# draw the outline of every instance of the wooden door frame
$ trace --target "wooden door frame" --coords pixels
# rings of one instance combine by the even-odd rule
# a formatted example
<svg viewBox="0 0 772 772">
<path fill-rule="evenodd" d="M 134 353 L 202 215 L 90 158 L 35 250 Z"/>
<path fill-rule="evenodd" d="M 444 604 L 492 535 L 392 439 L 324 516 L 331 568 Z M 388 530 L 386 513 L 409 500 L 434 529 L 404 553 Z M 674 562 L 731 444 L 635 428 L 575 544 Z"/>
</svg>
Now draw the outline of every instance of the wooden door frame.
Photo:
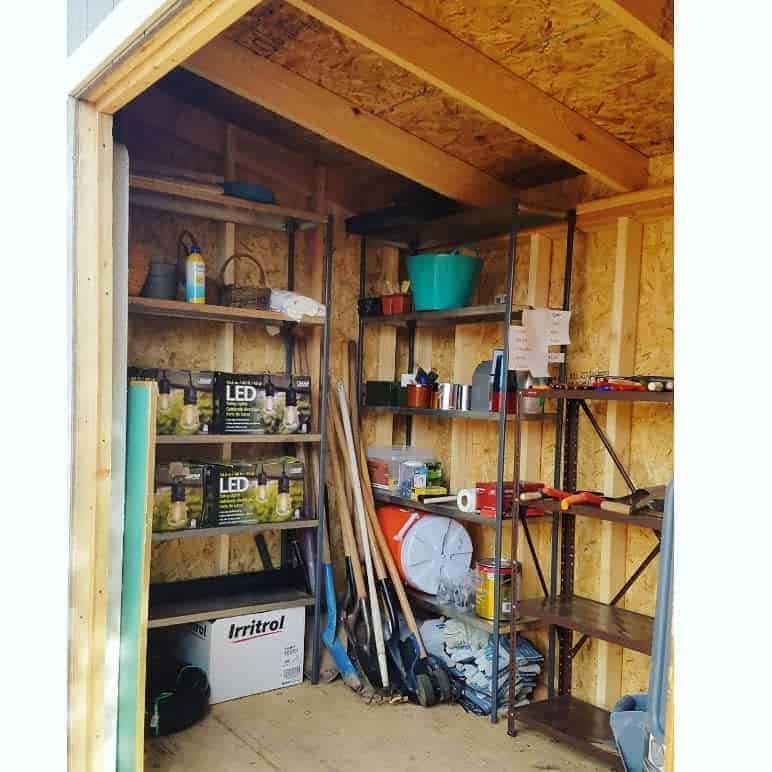
<svg viewBox="0 0 772 772">
<path fill-rule="evenodd" d="M 111 566 L 110 545 L 113 354 L 113 114 L 258 3 L 261 0 L 162 0 L 125 0 L 69 58 L 67 74 L 71 101 L 68 130 L 71 150 L 70 242 L 72 279 L 71 351 L 71 406 L 69 636 L 68 669 L 68 768 L 74 772 L 112 772 L 116 767 L 105 741 L 105 693 L 108 586 Z"/>
</svg>

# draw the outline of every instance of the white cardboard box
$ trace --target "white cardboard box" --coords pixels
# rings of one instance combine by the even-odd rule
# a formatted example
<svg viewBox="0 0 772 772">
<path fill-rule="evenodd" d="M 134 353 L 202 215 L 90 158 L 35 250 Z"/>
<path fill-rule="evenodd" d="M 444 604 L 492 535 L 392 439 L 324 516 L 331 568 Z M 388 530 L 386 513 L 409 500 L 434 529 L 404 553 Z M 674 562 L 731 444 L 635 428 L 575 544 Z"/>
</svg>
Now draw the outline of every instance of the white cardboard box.
<svg viewBox="0 0 772 772">
<path fill-rule="evenodd" d="M 203 669 L 209 676 L 212 704 L 302 683 L 303 675 L 305 619 L 305 609 L 300 607 L 190 624 L 185 627 L 178 644 L 178 654 L 183 660 Z"/>
</svg>

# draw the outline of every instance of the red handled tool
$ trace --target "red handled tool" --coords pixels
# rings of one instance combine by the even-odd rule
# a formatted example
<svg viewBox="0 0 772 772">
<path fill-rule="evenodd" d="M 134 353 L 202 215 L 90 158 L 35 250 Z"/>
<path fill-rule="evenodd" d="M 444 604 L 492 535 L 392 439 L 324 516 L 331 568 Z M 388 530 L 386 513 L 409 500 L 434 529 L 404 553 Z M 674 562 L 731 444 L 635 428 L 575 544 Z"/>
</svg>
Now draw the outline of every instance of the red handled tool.
<svg viewBox="0 0 772 772">
<path fill-rule="evenodd" d="M 542 487 L 542 493 L 544 497 L 561 500 L 571 495 L 570 493 L 565 491 L 547 486 Z"/>
<path fill-rule="evenodd" d="M 560 506 L 562 511 L 566 511 L 572 506 L 578 504 L 587 504 L 596 506 L 600 506 L 603 499 L 603 495 L 596 492 L 585 491 L 581 491 L 574 494 L 569 495 L 561 499 L 561 503 Z"/>
</svg>

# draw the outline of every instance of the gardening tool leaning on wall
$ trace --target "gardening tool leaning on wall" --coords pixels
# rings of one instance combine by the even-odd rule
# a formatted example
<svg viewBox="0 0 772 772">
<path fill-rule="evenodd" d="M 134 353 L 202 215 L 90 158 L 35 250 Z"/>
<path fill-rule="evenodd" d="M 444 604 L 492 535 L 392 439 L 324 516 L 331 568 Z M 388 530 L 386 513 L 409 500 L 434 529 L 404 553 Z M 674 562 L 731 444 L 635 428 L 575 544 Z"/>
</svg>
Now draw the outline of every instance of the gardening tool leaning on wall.
<svg viewBox="0 0 772 772">
<path fill-rule="evenodd" d="M 359 478 L 358 463 L 345 390 L 343 384 L 339 381 L 337 385 L 337 390 L 345 440 L 346 459 L 355 505 L 356 512 L 359 523 L 368 582 L 369 603 L 382 685 L 386 690 L 389 686 L 389 677 L 381 613 L 378 601 L 373 564 L 367 529 L 365 510 Z"/>
<path fill-rule="evenodd" d="M 359 672 L 360 678 L 371 693 L 375 692 L 380 673 L 367 606 L 367 590 L 358 553 L 351 513 L 347 505 L 344 480 L 339 459 L 344 453 L 342 424 L 334 399 L 330 393 L 328 411 L 330 419 L 330 437 L 329 456 L 332 486 L 336 495 L 337 509 L 341 525 L 346 566 L 347 587 L 341 610 L 341 620 L 347 635 L 349 656 Z"/>
<path fill-rule="evenodd" d="M 402 646 L 406 682 L 411 693 L 424 708 L 439 701 L 451 700 L 452 690 L 448 673 L 444 663 L 433 655 L 428 655 L 400 576 L 377 517 L 374 500 L 367 470 L 367 461 L 364 447 L 359 437 L 358 447 L 354 449 L 358 460 L 360 489 L 364 502 L 371 529 L 391 579 L 390 589 L 394 590 L 398 598 L 401 610 L 411 634 L 407 642 L 408 647 Z M 356 361 L 357 349 L 355 342 L 350 341 L 348 347 L 350 369 Z M 341 397 L 341 410 L 345 409 L 345 392 L 341 393 L 341 386 L 339 385 L 339 397 Z"/>
<path fill-rule="evenodd" d="M 324 531 L 322 555 L 323 573 L 327 611 L 327 618 L 325 626 L 322 632 L 322 639 L 333 659 L 345 684 L 358 693 L 364 687 L 355 668 L 337 637 L 337 603 L 327 526 Z"/>
</svg>

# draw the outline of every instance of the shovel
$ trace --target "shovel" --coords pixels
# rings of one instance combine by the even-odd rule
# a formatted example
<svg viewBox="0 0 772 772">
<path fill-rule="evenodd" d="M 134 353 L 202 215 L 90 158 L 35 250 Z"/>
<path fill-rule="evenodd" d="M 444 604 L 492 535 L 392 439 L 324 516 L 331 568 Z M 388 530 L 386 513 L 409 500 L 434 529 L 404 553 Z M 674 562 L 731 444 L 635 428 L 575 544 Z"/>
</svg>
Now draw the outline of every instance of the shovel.
<svg viewBox="0 0 772 772">
<path fill-rule="evenodd" d="M 428 655 L 400 576 L 377 517 L 372 490 L 367 472 L 367 461 L 364 448 L 360 440 L 355 450 L 359 460 L 359 470 L 361 487 L 366 511 L 375 540 L 375 549 L 379 549 L 385 563 L 392 586 L 396 593 L 404 617 L 411 632 L 415 651 L 415 658 L 407 667 L 410 685 L 419 703 L 425 707 L 434 704 L 438 701 L 449 701 L 453 695 L 449 676 L 445 665 L 436 657 Z M 351 368 L 356 361 L 357 346 L 355 342 L 349 341 L 349 364 Z"/>
<path fill-rule="evenodd" d="M 340 614 L 341 619 L 348 638 L 349 656 L 358 669 L 360 676 L 373 691 L 380 675 L 377 657 L 374 649 L 373 636 L 366 605 L 367 591 L 361 565 L 357 551 L 356 540 L 350 511 L 347 505 L 343 478 L 338 453 L 342 451 L 340 419 L 330 394 L 328 412 L 331 419 L 330 430 L 330 448 L 329 457 L 332 479 L 342 531 L 347 576 L 346 591 Z"/>
<path fill-rule="evenodd" d="M 328 533 L 325 527 L 324 532 L 322 556 L 323 572 L 327 610 L 327 617 L 326 624 L 322 632 L 322 639 L 337 667 L 345 684 L 358 693 L 364 687 L 354 666 L 337 637 L 337 619 L 336 596 Z"/>
<path fill-rule="evenodd" d="M 347 399 L 343 384 L 339 380 L 337 387 L 340 414 L 345 441 L 346 459 L 357 516 L 359 523 L 368 583 L 371 616 L 382 685 L 388 690 L 389 684 L 389 677 L 380 607 L 378 602 L 372 558 L 372 552 L 367 531 L 367 518 L 363 501 L 358 464 Z M 372 544 L 373 549 L 377 549 L 377 544 Z"/>
</svg>

